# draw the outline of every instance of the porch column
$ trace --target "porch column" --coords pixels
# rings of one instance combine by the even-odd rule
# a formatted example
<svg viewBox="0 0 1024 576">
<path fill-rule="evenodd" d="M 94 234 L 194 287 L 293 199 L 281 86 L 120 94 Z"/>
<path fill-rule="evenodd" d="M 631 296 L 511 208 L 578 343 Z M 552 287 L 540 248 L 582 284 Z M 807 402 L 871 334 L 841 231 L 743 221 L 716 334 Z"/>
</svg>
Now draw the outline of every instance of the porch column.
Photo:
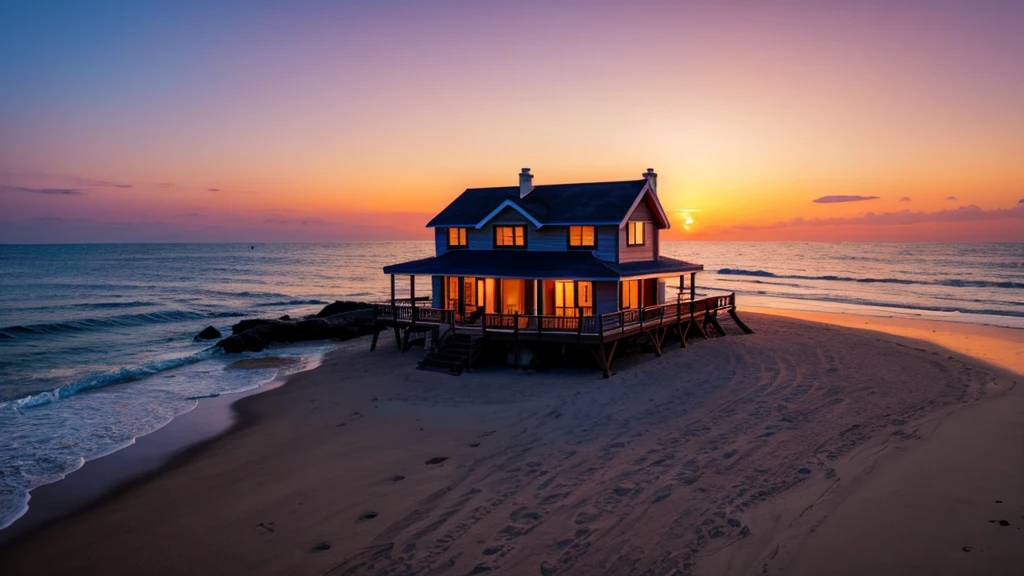
<svg viewBox="0 0 1024 576">
<path fill-rule="evenodd" d="M 690 275 L 690 298 L 691 302 L 695 300 L 695 280 L 696 272 L 692 272 Z"/>
<path fill-rule="evenodd" d="M 538 297 L 539 285 L 541 280 L 537 279 L 533 279 L 533 295 L 532 304 L 533 302 L 532 311 L 533 316 L 539 315 L 538 310 L 539 303 L 538 302 Z"/>
<path fill-rule="evenodd" d="M 622 291 L 622 283 L 621 278 L 617 283 L 617 297 L 616 310 L 623 310 Z"/>
<path fill-rule="evenodd" d="M 415 276 L 410 274 L 410 305 L 415 307 Z"/>
<path fill-rule="evenodd" d="M 393 308 L 396 302 L 396 296 L 395 275 L 391 273 L 390 278 L 390 303 Z"/>
<path fill-rule="evenodd" d="M 677 294 L 677 301 L 681 300 L 682 295 L 685 288 L 685 275 L 680 274 L 679 279 L 679 288 Z"/>
<path fill-rule="evenodd" d="M 465 277 L 459 275 L 458 279 L 457 294 L 457 310 L 459 315 L 464 317 L 466 312 L 465 307 L 465 285 L 464 281 Z"/>
</svg>

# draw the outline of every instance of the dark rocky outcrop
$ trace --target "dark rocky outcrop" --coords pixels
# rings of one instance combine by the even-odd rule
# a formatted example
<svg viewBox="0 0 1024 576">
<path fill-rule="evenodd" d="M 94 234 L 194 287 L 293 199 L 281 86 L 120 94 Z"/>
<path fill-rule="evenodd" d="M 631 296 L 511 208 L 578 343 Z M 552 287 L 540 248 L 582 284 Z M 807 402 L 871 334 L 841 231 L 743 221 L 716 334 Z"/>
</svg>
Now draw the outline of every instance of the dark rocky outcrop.
<svg viewBox="0 0 1024 576">
<path fill-rule="evenodd" d="M 238 334 L 249 330 L 255 327 L 277 322 L 276 320 L 258 319 L 246 319 L 232 325 L 232 334 Z"/>
<path fill-rule="evenodd" d="M 329 317 L 337 314 L 346 313 L 354 311 L 372 308 L 373 305 L 364 302 L 346 301 L 336 301 L 322 308 L 322 310 L 315 315 L 319 318 Z"/>
<path fill-rule="evenodd" d="M 195 341 L 216 339 L 222 337 L 221 331 L 212 326 L 208 326 L 199 333 L 194 338 Z"/>
<path fill-rule="evenodd" d="M 291 319 L 291 317 L 287 314 L 285 314 L 278 318 L 278 320 L 285 321 L 290 321 Z"/>
<path fill-rule="evenodd" d="M 243 320 L 232 327 L 233 335 L 218 341 L 217 346 L 230 353 L 250 351 L 260 351 L 275 342 L 293 342 L 328 339 L 344 340 L 371 333 L 373 329 L 373 308 L 359 302 L 363 307 L 348 312 L 322 317 L 311 317 L 299 320 Z"/>
</svg>

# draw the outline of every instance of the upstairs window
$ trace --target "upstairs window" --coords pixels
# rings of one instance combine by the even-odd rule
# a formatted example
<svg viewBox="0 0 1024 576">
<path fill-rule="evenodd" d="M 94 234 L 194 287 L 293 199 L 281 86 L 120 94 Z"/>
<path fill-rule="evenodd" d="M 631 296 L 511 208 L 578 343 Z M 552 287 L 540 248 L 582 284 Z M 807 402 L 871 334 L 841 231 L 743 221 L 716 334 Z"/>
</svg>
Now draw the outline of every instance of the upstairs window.
<svg viewBox="0 0 1024 576">
<path fill-rule="evenodd" d="M 494 226 L 494 232 L 495 236 L 494 245 L 497 248 L 510 248 L 525 247 L 526 243 L 524 226 Z"/>
<path fill-rule="evenodd" d="M 631 221 L 627 223 L 627 246 L 641 246 L 645 245 L 645 222 L 639 221 Z"/>
<path fill-rule="evenodd" d="M 569 226 L 569 246 L 573 248 L 594 248 L 596 244 L 595 226 Z"/>
<path fill-rule="evenodd" d="M 447 245 L 449 249 L 454 248 L 464 248 L 468 246 L 467 229 L 465 228 L 448 228 L 448 243 Z"/>
</svg>

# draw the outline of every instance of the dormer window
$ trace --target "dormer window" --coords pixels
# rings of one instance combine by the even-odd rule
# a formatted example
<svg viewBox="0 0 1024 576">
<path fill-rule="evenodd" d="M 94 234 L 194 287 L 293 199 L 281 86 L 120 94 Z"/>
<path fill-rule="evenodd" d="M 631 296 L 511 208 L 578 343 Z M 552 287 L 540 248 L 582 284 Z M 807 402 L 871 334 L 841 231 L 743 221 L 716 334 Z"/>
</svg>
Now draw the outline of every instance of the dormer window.
<svg viewBox="0 0 1024 576">
<path fill-rule="evenodd" d="M 594 226 L 569 226 L 569 240 L 568 244 L 570 248 L 589 248 L 591 249 L 596 247 L 596 235 Z"/>
<path fill-rule="evenodd" d="M 525 226 L 494 226 L 494 248 L 521 248 L 526 246 L 525 230 Z"/>
<path fill-rule="evenodd" d="M 645 245 L 645 222 L 641 221 L 631 221 L 627 223 L 627 246 L 641 246 Z"/>
<path fill-rule="evenodd" d="M 448 228 L 448 242 L 447 246 L 449 249 L 462 248 L 468 247 L 467 228 Z"/>
</svg>

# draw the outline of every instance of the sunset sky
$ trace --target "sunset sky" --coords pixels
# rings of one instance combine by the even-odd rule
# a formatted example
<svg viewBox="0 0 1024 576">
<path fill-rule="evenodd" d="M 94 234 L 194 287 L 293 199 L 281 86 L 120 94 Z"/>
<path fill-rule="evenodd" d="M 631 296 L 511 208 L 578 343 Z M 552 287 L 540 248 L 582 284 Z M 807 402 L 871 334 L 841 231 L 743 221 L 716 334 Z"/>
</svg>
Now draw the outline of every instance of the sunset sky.
<svg viewBox="0 0 1024 576">
<path fill-rule="evenodd" d="M 0 242 L 215 241 L 324 241 L 428 238 L 425 222 L 466 187 L 516 185 L 520 167 L 532 167 L 535 184 L 637 179 L 648 166 L 659 172 L 659 193 L 673 222 L 670 239 L 735 240 L 1024 241 L 1024 1 L 766 0 L 738 2 L 429 1 L 275 2 L 3 2 L 0 19 Z"/>
</svg>

